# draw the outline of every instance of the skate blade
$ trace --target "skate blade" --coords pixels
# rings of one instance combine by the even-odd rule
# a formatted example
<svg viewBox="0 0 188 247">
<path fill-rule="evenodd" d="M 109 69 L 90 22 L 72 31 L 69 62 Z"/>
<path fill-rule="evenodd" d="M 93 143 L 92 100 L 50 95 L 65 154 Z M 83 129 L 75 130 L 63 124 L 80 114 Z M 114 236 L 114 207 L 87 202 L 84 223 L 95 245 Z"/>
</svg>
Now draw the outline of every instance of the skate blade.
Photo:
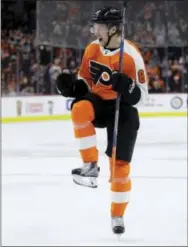
<svg viewBox="0 0 188 247">
<path fill-rule="evenodd" d="M 121 240 L 121 236 L 122 238 L 123 233 L 120 233 L 116 234 L 118 233 L 113 233 L 117 241 L 120 242 Z"/>
<path fill-rule="evenodd" d="M 118 242 L 122 239 L 121 238 L 122 234 L 115 234 Z"/>
<path fill-rule="evenodd" d="M 96 188 L 98 187 L 97 183 L 97 179 L 94 177 L 85 177 L 77 175 L 73 175 L 73 182 L 77 184 L 85 187 Z"/>
</svg>

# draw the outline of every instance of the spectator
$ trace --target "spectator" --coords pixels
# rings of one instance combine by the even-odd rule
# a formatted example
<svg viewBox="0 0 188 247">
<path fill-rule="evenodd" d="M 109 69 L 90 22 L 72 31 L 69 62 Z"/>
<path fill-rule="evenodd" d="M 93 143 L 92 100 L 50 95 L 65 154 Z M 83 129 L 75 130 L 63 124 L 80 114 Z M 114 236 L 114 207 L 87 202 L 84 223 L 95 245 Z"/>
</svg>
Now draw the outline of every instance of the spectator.
<svg viewBox="0 0 188 247">
<path fill-rule="evenodd" d="M 62 71 L 60 64 L 61 62 L 59 58 L 55 58 L 54 61 L 54 62 L 51 66 L 49 70 L 50 79 L 52 83 L 55 83 L 57 77 Z"/>
<path fill-rule="evenodd" d="M 160 75 L 155 75 L 151 82 L 151 85 L 149 87 L 149 93 L 163 93 L 164 91 L 164 81 L 158 76 Z"/>
<path fill-rule="evenodd" d="M 182 83 L 181 76 L 177 71 L 175 74 L 171 76 L 169 84 L 170 90 L 172 92 L 181 92 L 182 90 Z"/>
</svg>

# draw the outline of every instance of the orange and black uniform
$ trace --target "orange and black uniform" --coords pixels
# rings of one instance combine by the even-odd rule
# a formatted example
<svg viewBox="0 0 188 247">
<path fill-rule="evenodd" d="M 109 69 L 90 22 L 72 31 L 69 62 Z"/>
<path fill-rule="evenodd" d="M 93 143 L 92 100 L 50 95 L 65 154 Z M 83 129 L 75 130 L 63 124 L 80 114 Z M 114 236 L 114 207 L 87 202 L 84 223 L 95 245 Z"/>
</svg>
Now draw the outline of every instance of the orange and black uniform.
<svg viewBox="0 0 188 247">
<path fill-rule="evenodd" d="M 75 100 L 72 108 L 71 115 L 74 128 L 75 137 L 79 140 L 79 150 L 84 163 L 93 162 L 98 162 L 98 154 L 95 127 L 107 127 L 107 146 L 106 153 L 109 158 L 110 168 L 111 166 L 112 147 L 115 109 L 115 101 L 117 94 L 112 88 L 111 81 L 110 79 L 113 71 L 117 71 L 119 66 L 119 55 L 120 49 L 111 50 L 107 50 L 100 46 L 97 40 L 87 45 L 78 74 L 78 79 L 82 79 L 87 85 L 90 91 L 89 93 L 82 97 Z M 129 177 L 130 169 L 130 164 L 132 157 L 139 127 L 139 120 L 137 107 L 145 102 L 148 92 L 147 85 L 148 81 L 144 62 L 139 50 L 132 42 L 125 40 L 124 43 L 123 73 L 136 81 L 136 85 L 140 88 L 140 98 L 135 105 L 131 105 L 123 96 L 120 107 L 120 115 L 118 131 L 117 148 L 115 175 L 115 179 L 111 180 L 111 192 L 112 196 L 111 209 L 111 216 L 122 216 L 129 201 L 129 197 L 131 188 L 131 181 Z"/>
</svg>

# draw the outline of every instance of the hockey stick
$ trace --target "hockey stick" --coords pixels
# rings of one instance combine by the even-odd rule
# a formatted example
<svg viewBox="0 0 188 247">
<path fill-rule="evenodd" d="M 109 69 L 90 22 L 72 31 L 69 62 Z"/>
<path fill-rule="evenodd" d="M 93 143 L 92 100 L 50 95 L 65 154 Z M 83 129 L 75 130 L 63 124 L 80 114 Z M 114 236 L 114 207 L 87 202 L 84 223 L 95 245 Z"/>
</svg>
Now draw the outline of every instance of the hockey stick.
<svg viewBox="0 0 188 247">
<path fill-rule="evenodd" d="M 118 129 L 119 117 L 120 103 L 121 99 L 121 95 L 119 92 L 116 99 L 115 112 L 114 127 L 113 138 L 112 155 L 112 174 L 111 178 L 113 179 L 114 178 L 115 168 L 116 159 L 117 143 Z M 127 3 L 125 0 L 123 3 L 123 11 L 122 24 L 121 35 L 120 50 L 119 67 L 119 71 L 121 74 L 123 67 L 123 61 L 124 43 L 125 29 L 126 19 L 126 15 Z"/>
</svg>

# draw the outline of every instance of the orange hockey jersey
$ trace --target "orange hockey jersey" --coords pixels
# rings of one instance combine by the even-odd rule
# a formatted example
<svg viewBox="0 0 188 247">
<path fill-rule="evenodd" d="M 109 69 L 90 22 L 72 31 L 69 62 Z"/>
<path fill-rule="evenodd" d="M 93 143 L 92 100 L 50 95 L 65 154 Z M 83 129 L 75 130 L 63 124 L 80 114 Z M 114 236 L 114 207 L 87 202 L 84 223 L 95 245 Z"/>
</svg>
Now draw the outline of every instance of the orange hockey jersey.
<svg viewBox="0 0 188 247">
<path fill-rule="evenodd" d="M 86 47 L 78 73 L 78 79 L 83 79 L 87 84 L 91 91 L 106 100 L 110 99 L 114 99 L 117 97 L 117 93 L 113 90 L 111 85 L 110 80 L 111 75 L 114 70 L 118 70 L 119 66 L 119 60 L 120 48 L 113 51 L 108 50 L 100 46 L 99 41 L 95 40 Z M 148 82 L 147 75 L 143 59 L 141 54 L 137 47 L 130 41 L 124 39 L 123 69 L 123 73 L 127 74 L 130 78 L 134 79 L 141 90 L 141 96 L 140 101 L 135 105 L 137 106 L 142 105 L 145 101 L 147 97 L 148 93 L 148 88 L 147 86 Z"/>
</svg>

